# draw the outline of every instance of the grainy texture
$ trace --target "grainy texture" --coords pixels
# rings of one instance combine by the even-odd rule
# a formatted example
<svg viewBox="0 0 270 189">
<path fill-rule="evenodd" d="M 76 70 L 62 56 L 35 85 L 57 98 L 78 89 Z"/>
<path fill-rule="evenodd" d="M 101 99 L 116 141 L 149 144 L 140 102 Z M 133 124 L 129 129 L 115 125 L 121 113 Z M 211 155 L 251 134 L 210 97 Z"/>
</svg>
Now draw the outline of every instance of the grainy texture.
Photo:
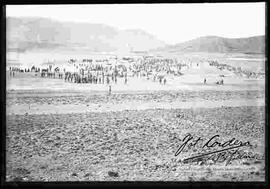
<svg viewBox="0 0 270 189">
<path fill-rule="evenodd" d="M 252 144 L 257 145 L 256 150 L 258 154 L 264 155 L 264 107 L 223 107 L 225 108 L 199 109 L 151 110 L 98 113 L 35 115 L 7 115 L 7 180 L 22 179 L 36 181 L 40 180 L 59 181 L 82 180 L 80 181 L 109 180 L 166 180 L 170 181 L 189 180 L 234 180 L 241 181 L 264 180 L 264 160 L 259 161 L 249 160 L 236 160 L 224 168 L 224 162 L 211 165 L 199 166 L 195 164 L 187 165 L 179 161 L 180 157 L 175 157 L 174 154 L 181 143 L 182 138 L 188 133 L 207 137 L 217 134 L 221 135 L 224 142 L 226 138 L 235 137 L 243 141 L 249 140 Z"/>
</svg>

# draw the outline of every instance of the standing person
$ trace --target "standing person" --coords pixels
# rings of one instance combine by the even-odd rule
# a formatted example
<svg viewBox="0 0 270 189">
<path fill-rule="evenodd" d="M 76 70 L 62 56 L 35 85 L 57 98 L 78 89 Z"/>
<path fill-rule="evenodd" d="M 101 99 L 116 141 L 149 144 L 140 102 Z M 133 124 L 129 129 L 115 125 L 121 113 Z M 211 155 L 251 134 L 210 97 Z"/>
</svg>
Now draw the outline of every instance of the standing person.
<svg viewBox="0 0 270 189">
<path fill-rule="evenodd" d="M 89 81 L 92 85 L 92 74 L 90 73 L 89 77 Z"/>
<path fill-rule="evenodd" d="M 127 74 L 125 74 L 125 84 L 127 84 Z"/>
<path fill-rule="evenodd" d="M 206 84 L 206 78 L 204 78 L 204 84 Z"/>
<path fill-rule="evenodd" d="M 166 83 L 166 78 L 164 78 L 163 83 L 164 81 L 164 86 Z"/>
<path fill-rule="evenodd" d="M 101 77 L 99 77 L 99 85 L 101 82 Z"/>
<path fill-rule="evenodd" d="M 107 78 L 107 84 L 111 83 L 110 82 L 108 75 Z"/>
<path fill-rule="evenodd" d="M 111 85 L 109 85 L 109 96 L 111 93 Z"/>
</svg>

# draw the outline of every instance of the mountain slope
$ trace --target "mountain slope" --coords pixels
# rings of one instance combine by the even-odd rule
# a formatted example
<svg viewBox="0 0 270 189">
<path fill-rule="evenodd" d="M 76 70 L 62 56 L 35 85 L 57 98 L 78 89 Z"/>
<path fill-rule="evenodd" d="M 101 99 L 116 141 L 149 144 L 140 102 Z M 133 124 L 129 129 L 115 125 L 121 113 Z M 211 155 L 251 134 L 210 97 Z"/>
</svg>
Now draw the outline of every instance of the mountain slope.
<svg viewBox="0 0 270 189">
<path fill-rule="evenodd" d="M 246 38 L 238 38 L 234 39 L 230 38 L 225 38 L 214 36 L 205 36 L 207 37 L 202 37 L 198 38 L 182 43 L 181 43 L 174 45 L 167 46 L 164 48 L 160 48 L 155 50 L 155 51 L 172 52 L 202 52 L 223 53 L 264 53 L 265 49 L 265 37 L 263 36 L 258 36 Z"/>
<path fill-rule="evenodd" d="M 110 26 L 102 24 L 79 23 L 65 22 L 60 22 L 48 19 L 35 17 L 27 17 L 19 18 L 7 17 L 7 50 L 16 49 L 22 51 L 37 49 L 43 49 L 47 50 L 54 49 L 80 49 L 84 48 L 90 51 L 116 51 L 120 50 L 125 51 L 134 50 L 147 50 L 164 46 L 166 44 L 153 36 L 141 30 L 119 30 Z"/>
</svg>

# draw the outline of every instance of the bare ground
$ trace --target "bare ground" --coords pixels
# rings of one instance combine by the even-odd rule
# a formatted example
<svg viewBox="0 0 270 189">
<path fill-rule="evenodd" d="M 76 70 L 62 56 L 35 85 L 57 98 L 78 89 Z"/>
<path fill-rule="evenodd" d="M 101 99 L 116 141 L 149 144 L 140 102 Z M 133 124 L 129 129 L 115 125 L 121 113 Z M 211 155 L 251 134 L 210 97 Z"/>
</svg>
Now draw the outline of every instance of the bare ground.
<svg viewBox="0 0 270 189">
<path fill-rule="evenodd" d="M 248 141 L 254 146 L 243 150 L 264 157 L 265 109 L 264 100 L 265 92 L 263 83 L 259 85 L 258 81 L 220 86 L 210 85 L 204 86 L 198 83 L 188 84 L 190 91 L 183 84 L 174 90 L 172 85 L 168 87 L 154 84 L 148 90 L 144 90 L 147 85 L 139 89 L 130 85 L 122 90 L 121 85 L 109 96 L 105 87 L 95 87 L 72 84 L 66 84 L 62 81 L 54 79 L 43 80 L 39 78 L 22 81 L 18 78 L 12 81 L 8 81 L 6 106 L 7 112 L 6 158 L 7 176 L 7 181 L 100 181 L 121 180 L 204 181 L 263 181 L 265 177 L 265 166 L 264 159 L 245 159 L 234 160 L 227 166 L 223 163 L 211 163 L 205 164 L 185 163 L 181 160 L 192 155 L 196 155 L 211 149 L 191 149 L 176 157 L 174 155 L 182 141 L 183 137 L 188 133 L 208 139 L 216 134 L 220 134 L 220 140 L 224 142 L 233 137 L 242 141 Z"/>
<path fill-rule="evenodd" d="M 105 180 L 166 180 L 170 181 L 213 180 L 241 181 L 264 180 L 265 173 L 264 168 L 264 160 L 251 160 L 245 159 L 232 161 L 231 165 L 225 166 L 221 163 L 207 165 L 185 164 L 180 161 L 181 157 L 173 156 L 187 132 L 196 136 L 209 137 L 219 133 L 222 141 L 234 137 L 243 141 L 250 141 L 256 148 L 248 150 L 264 156 L 264 107 L 223 107 L 223 108 L 163 110 L 165 109 L 95 113 L 35 115 L 7 115 L 7 180 L 51 181 L 66 181 L 79 180 L 84 181 Z M 186 158 L 197 151 L 191 151 L 185 154 Z"/>
</svg>

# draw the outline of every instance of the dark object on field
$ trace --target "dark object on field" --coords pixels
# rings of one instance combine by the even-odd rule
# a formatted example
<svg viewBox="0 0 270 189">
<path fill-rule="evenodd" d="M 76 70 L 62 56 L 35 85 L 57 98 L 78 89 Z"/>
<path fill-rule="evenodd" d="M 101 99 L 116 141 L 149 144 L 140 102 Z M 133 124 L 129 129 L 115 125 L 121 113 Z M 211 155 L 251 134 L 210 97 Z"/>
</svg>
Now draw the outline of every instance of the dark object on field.
<svg viewBox="0 0 270 189">
<path fill-rule="evenodd" d="M 22 177 L 17 177 L 13 178 L 13 181 L 16 181 L 14 182 L 19 181 L 24 181 Z"/>
<path fill-rule="evenodd" d="M 204 84 L 206 84 L 206 78 L 204 78 Z"/>
<path fill-rule="evenodd" d="M 111 93 L 111 84 L 109 87 L 109 96 Z"/>
<path fill-rule="evenodd" d="M 250 163 L 248 162 L 244 162 L 241 164 L 246 165 L 250 165 Z"/>
<path fill-rule="evenodd" d="M 75 173 L 72 173 L 71 177 L 72 176 L 79 176 Z"/>
<path fill-rule="evenodd" d="M 221 79 L 220 84 L 223 85 L 223 79 Z"/>
<path fill-rule="evenodd" d="M 108 174 L 110 177 L 119 177 L 119 174 L 117 172 L 109 171 Z"/>
<path fill-rule="evenodd" d="M 222 78 L 221 80 L 216 82 L 216 84 L 221 85 L 225 84 L 224 83 Z"/>
<path fill-rule="evenodd" d="M 24 168 L 18 168 L 13 171 L 19 175 L 26 175 L 30 174 L 30 171 Z"/>
<path fill-rule="evenodd" d="M 200 181 L 206 181 L 208 180 L 204 177 L 200 178 Z"/>
<path fill-rule="evenodd" d="M 178 118 L 183 118 L 185 116 L 181 114 L 179 114 L 175 116 Z"/>
<path fill-rule="evenodd" d="M 192 182 L 193 181 L 195 181 L 193 177 L 188 177 L 188 180 Z"/>
<path fill-rule="evenodd" d="M 35 70 L 35 66 L 32 66 L 31 68 L 31 72 L 34 72 Z"/>
</svg>

